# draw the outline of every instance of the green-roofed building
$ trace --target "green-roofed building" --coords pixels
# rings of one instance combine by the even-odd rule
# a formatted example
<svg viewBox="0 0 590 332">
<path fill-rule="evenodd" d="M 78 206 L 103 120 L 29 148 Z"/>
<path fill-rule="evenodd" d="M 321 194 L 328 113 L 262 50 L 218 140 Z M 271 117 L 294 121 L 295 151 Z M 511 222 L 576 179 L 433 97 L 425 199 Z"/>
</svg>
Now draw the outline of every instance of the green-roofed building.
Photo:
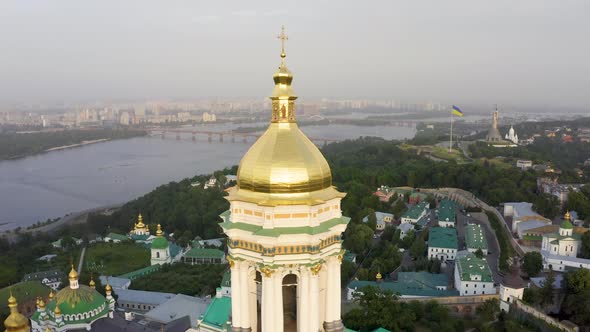
<svg viewBox="0 0 590 332">
<path fill-rule="evenodd" d="M 219 249 L 201 248 L 192 248 L 184 254 L 181 260 L 185 263 L 193 265 L 198 264 L 226 264 L 225 253 Z"/>
<path fill-rule="evenodd" d="M 115 301 L 112 295 L 110 288 L 106 288 L 106 298 L 94 288 L 94 281 L 91 280 L 90 286 L 79 284 L 78 275 L 77 271 L 73 267 L 68 275 L 69 286 L 62 289 L 55 294 L 51 293 L 47 298 L 47 304 L 44 300 L 38 305 L 37 309 L 30 318 L 33 331 L 45 331 L 46 329 L 57 332 L 63 332 L 71 330 L 91 330 L 93 323 L 102 318 L 113 318 L 113 314 L 115 307 Z"/>
<path fill-rule="evenodd" d="M 465 229 L 465 241 L 466 247 L 469 252 L 474 253 L 480 249 L 485 256 L 488 252 L 487 240 L 486 239 L 485 232 L 482 226 L 478 224 L 468 224 Z"/>
<path fill-rule="evenodd" d="M 451 260 L 455 260 L 458 248 L 458 243 L 457 232 L 455 228 L 434 227 L 429 230 L 428 249 L 428 259 L 438 259 L 442 261 Z"/>
<path fill-rule="evenodd" d="M 159 270 L 162 266 L 158 264 L 154 265 L 153 265 L 142 268 L 119 276 L 118 277 L 122 278 L 126 278 L 132 280 L 132 281 L 140 277 L 148 275 L 154 272 Z"/>
<path fill-rule="evenodd" d="M 231 331 L 231 324 L 230 320 L 231 312 L 231 297 L 223 296 L 221 288 L 217 288 L 216 296 L 215 297 L 203 315 L 198 319 L 197 328 L 203 332 L 222 332 Z"/>
<path fill-rule="evenodd" d="M 423 272 L 402 272 L 398 273 L 398 281 L 353 281 L 348 285 L 347 300 L 353 300 L 355 293 L 362 292 L 362 288 L 369 286 L 373 286 L 383 290 L 388 290 L 405 299 L 418 298 L 457 296 L 457 291 L 448 289 L 449 280 L 446 274 L 435 274 L 422 271 Z"/>
<path fill-rule="evenodd" d="M 128 236 L 110 232 L 107 236 L 104 237 L 104 242 L 110 242 L 117 243 L 129 240 L 131 239 Z"/>
<path fill-rule="evenodd" d="M 472 253 L 468 253 L 468 254 L 456 260 L 454 275 L 455 283 L 455 287 L 459 292 L 461 296 L 488 294 L 496 294 L 498 290 L 494 286 L 494 282 L 492 272 L 485 258 L 479 259 Z"/>
<path fill-rule="evenodd" d="M 423 217 L 428 213 L 429 209 L 429 203 L 424 201 L 423 201 L 410 208 L 406 213 L 402 214 L 400 221 L 402 223 L 410 223 L 415 224 Z"/>
<path fill-rule="evenodd" d="M 455 202 L 448 199 L 444 199 L 440 201 L 436 212 L 438 219 L 439 226 L 444 227 L 455 227 L 456 221 L 456 211 L 455 213 L 456 206 Z"/>
<path fill-rule="evenodd" d="M 542 242 L 542 253 L 557 256 L 562 256 L 567 258 L 571 257 L 576 258 L 580 247 L 581 247 L 581 234 L 574 231 L 574 227 L 569 218 L 569 212 L 564 220 L 559 227 L 558 232 L 551 233 L 543 235 Z M 550 264 L 554 270 L 558 269 L 557 265 L 561 266 L 561 264 Z"/>
</svg>

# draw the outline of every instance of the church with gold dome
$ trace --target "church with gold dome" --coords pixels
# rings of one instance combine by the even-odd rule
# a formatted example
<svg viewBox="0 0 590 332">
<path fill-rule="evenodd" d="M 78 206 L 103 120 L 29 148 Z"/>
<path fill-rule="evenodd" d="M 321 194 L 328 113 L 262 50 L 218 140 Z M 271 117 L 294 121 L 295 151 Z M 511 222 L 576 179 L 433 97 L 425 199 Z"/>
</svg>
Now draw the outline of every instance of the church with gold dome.
<svg viewBox="0 0 590 332">
<path fill-rule="evenodd" d="M 79 284 L 77 272 L 72 265 L 71 270 L 68 275 L 69 282 L 69 286 L 62 289 L 55 293 L 51 291 L 47 299 L 47 304 L 43 298 L 38 299 L 37 304 L 37 309 L 30 318 L 31 322 L 31 327 L 33 332 L 44 332 L 49 331 L 56 332 L 60 332 L 83 329 L 90 330 L 93 323 L 102 318 L 113 318 L 113 313 L 115 309 L 115 300 L 112 295 L 112 288 L 108 283 L 105 288 L 106 294 L 106 298 L 95 289 L 95 283 L 92 277 L 88 286 Z"/>
<path fill-rule="evenodd" d="M 223 220 L 221 227 L 228 237 L 228 259 L 231 269 L 231 331 L 259 331 L 266 332 L 297 331 L 301 332 L 334 331 L 344 331 L 341 319 L 341 289 L 340 266 L 344 254 L 341 235 L 345 230 L 350 219 L 342 215 L 340 205 L 345 194 L 337 190 L 332 184 L 331 170 L 325 158 L 314 144 L 298 127 L 295 102 L 297 98 L 292 87 L 293 76 L 286 66 L 285 42 L 287 38 L 283 30 L 279 36 L 282 43 L 280 66 L 273 76 L 274 88 L 270 97 L 272 105 L 269 128 L 249 149 L 240 162 L 237 177 L 237 185 L 227 190 L 230 209 L 221 215 Z"/>
</svg>

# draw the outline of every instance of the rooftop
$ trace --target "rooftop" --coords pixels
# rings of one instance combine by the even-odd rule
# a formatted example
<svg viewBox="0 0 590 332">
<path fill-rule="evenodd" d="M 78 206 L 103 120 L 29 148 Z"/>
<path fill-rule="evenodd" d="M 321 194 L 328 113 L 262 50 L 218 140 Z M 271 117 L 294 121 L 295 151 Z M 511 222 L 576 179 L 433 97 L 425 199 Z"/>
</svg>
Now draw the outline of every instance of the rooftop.
<svg viewBox="0 0 590 332">
<path fill-rule="evenodd" d="M 160 265 L 156 264 L 157 265 L 153 265 L 142 268 L 119 276 L 117 277 L 122 278 L 126 278 L 132 280 L 133 280 L 142 276 L 150 274 L 160 269 L 161 267 Z"/>
<path fill-rule="evenodd" d="M 461 281 L 474 281 L 474 276 L 480 276 L 477 281 L 488 282 L 493 282 L 492 273 L 485 259 L 481 259 L 470 253 L 461 258 L 457 259 L 456 267 L 459 271 L 459 274 Z"/>
<path fill-rule="evenodd" d="M 438 286 L 442 286 L 447 287 L 448 280 L 439 285 L 435 285 L 436 283 L 440 283 L 443 278 L 438 276 L 432 277 L 426 277 L 423 275 L 417 275 L 411 276 L 416 273 L 408 271 L 408 275 L 402 279 L 397 281 L 384 281 L 380 282 L 372 281 L 360 281 L 356 280 L 349 283 L 348 288 L 359 291 L 366 286 L 373 286 L 383 290 L 387 290 L 399 295 L 400 296 L 436 297 L 455 296 L 459 295 L 458 291 L 454 290 L 440 290 L 435 287 Z M 430 274 L 426 272 L 417 272 L 421 273 Z M 414 277 L 417 279 L 412 279 Z"/>
<path fill-rule="evenodd" d="M 177 295 L 170 293 L 157 292 L 138 290 L 123 289 L 119 289 L 114 292 L 118 296 L 117 301 L 120 302 L 131 302 L 147 304 L 155 305 L 159 305 L 171 299 Z"/>
<path fill-rule="evenodd" d="M 131 281 L 130 279 L 126 278 L 108 276 L 101 275 L 99 278 L 102 285 L 106 285 L 107 283 L 107 279 L 108 277 L 108 282 L 111 287 L 116 290 L 117 289 L 126 288 L 130 285 Z"/>
<path fill-rule="evenodd" d="M 231 297 L 215 297 L 207 309 L 203 316 L 203 320 L 202 324 L 218 328 L 223 327 L 227 323 L 230 318 L 231 312 Z"/>
<path fill-rule="evenodd" d="M 416 219 L 422 214 L 424 210 L 426 210 L 429 203 L 427 202 L 422 201 L 409 209 L 407 212 L 402 215 L 402 218 L 405 218 Z"/>
<path fill-rule="evenodd" d="M 452 228 L 442 227 L 432 227 L 429 232 L 428 246 L 430 247 L 441 248 L 458 249 L 458 242 L 456 229 Z"/>
<path fill-rule="evenodd" d="M 218 249 L 198 248 L 193 248 L 186 252 L 185 257 L 198 258 L 217 258 L 221 259 L 225 256 L 224 252 Z"/>
<path fill-rule="evenodd" d="M 482 227 L 478 224 L 469 224 L 465 229 L 465 237 L 466 247 L 470 249 L 487 249 L 487 241 Z"/>
<path fill-rule="evenodd" d="M 173 321 L 182 317 L 188 316 L 191 322 L 191 326 L 196 326 L 197 320 L 206 310 L 211 300 L 209 299 L 194 297 L 181 294 L 179 294 L 146 313 L 145 317 L 150 320 L 165 324 L 168 324 Z"/>
<path fill-rule="evenodd" d="M 22 280 L 23 282 L 30 281 L 35 281 L 33 280 L 41 281 L 46 278 L 50 280 L 60 281 L 65 277 L 65 273 L 63 271 L 56 269 L 51 269 L 53 270 L 42 271 L 30 273 L 25 275 Z"/>
</svg>

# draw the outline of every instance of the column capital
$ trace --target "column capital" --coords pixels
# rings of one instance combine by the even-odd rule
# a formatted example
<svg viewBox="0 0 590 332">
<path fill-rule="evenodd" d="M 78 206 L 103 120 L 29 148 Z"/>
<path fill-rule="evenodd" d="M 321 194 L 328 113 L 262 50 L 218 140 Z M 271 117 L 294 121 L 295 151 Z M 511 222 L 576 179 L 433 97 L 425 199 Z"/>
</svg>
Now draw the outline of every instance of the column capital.
<svg viewBox="0 0 590 332">
<path fill-rule="evenodd" d="M 264 276 L 268 278 L 272 277 L 273 273 L 277 271 L 273 268 L 267 265 L 262 265 L 259 269 L 259 270 Z"/>
<path fill-rule="evenodd" d="M 230 254 L 226 255 L 226 259 L 228 262 L 230 266 L 230 268 L 234 268 L 235 264 L 235 262 L 234 258 L 230 255 L 228 255 Z"/>
<path fill-rule="evenodd" d="M 309 267 L 309 269 L 313 276 L 317 276 L 322 268 L 322 263 L 319 262 L 314 265 Z"/>
</svg>

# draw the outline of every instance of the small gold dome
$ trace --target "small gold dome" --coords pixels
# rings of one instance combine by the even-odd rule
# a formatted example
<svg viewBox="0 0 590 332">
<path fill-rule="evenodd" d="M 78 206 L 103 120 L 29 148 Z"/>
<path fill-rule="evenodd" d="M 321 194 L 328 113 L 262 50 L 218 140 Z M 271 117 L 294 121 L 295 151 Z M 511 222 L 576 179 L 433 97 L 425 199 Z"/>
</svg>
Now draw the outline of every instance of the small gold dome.
<svg viewBox="0 0 590 332">
<path fill-rule="evenodd" d="M 112 291 L 112 289 L 111 285 L 107 283 L 106 287 L 105 285 L 105 290 L 108 292 Z"/>
<path fill-rule="evenodd" d="M 89 283 L 89 286 L 94 289 L 96 284 L 95 283 L 95 282 L 92 277 Z"/>
<path fill-rule="evenodd" d="M 163 236 L 163 232 L 161 228 L 161 225 L 159 224 L 157 224 L 157 229 L 156 236 L 161 237 Z"/>
<path fill-rule="evenodd" d="M 10 310 L 10 315 L 4 320 L 4 325 L 7 331 L 28 331 L 29 321 L 25 316 L 19 313 L 17 307 L 18 305 L 16 299 L 10 291 L 10 296 L 8 300 L 8 306 Z"/>
<path fill-rule="evenodd" d="M 51 290 L 48 297 L 50 301 L 54 298 L 54 294 L 53 290 Z"/>
<path fill-rule="evenodd" d="M 570 220 L 571 222 L 571 216 L 569 210 L 568 210 L 565 215 L 564 218 L 566 220 Z"/>
<path fill-rule="evenodd" d="M 69 280 L 77 280 L 78 278 L 78 274 L 76 270 L 74 268 L 73 263 L 71 266 L 71 270 L 68 275 Z"/>
<path fill-rule="evenodd" d="M 135 229 L 142 229 L 146 227 L 147 226 L 143 223 L 143 219 L 141 213 L 139 213 L 138 216 L 138 221 L 136 225 L 135 223 Z"/>
<path fill-rule="evenodd" d="M 57 304 L 56 305 L 55 309 L 54 311 L 55 315 L 61 315 L 61 310 Z"/>
<path fill-rule="evenodd" d="M 382 278 L 382 276 L 380 272 L 378 272 L 376 276 L 377 281 L 378 280 L 381 280 Z"/>
<path fill-rule="evenodd" d="M 42 298 L 40 298 L 39 301 L 39 307 L 43 309 L 44 308 L 46 307 L 46 304 Z"/>
</svg>

